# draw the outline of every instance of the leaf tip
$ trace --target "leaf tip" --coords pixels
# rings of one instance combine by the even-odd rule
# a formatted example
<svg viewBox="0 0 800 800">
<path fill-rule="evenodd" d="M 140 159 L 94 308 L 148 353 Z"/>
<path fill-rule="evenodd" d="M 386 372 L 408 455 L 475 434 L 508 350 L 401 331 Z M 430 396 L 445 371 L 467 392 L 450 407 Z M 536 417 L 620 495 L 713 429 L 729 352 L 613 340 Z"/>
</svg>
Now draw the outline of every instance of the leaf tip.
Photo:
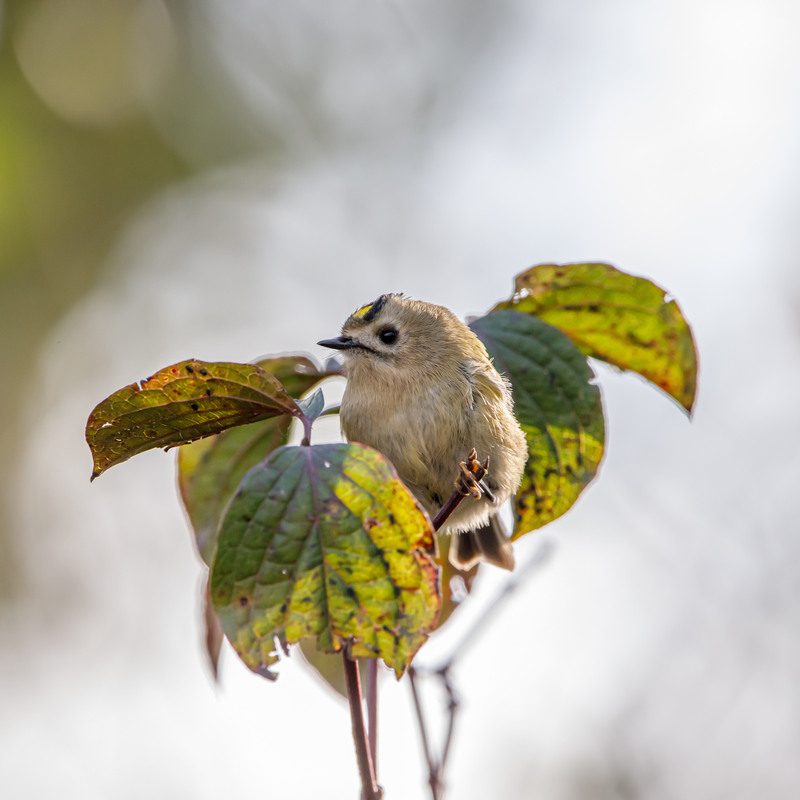
<svg viewBox="0 0 800 800">
<path fill-rule="evenodd" d="M 403 677 L 407 670 L 408 665 L 404 664 L 398 664 L 392 667 L 393 666 L 386 664 L 392 669 L 395 674 L 395 676 L 398 681 Z"/>
</svg>

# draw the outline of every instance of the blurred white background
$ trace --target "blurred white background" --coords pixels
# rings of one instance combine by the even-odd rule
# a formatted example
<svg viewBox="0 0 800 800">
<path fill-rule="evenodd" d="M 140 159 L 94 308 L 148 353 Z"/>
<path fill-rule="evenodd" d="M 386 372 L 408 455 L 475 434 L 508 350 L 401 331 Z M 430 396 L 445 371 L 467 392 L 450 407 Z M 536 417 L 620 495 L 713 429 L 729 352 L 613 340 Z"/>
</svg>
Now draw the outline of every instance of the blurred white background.
<svg viewBox="0 0 800 800">
<path fill-rule="evenodd" d="M 483 312 L 511 292 L 513 275 L 534 263 L 603 260 L 657 282 L 677 298 L 695 332 L 700 354 L 699 397 L 693 421 L 644 381 L 599 367 L 609 429 L 606 457 L 597 480 L 568 515 L 517 547 L 523 562 L 545 537 L 557 544 L 553 558 L 515 593 L 454 673 L 462 702 L 447 778 L 450 798 L 789 800 L 800 793 L 800 504 L 796 487 L 800 471 L 800 282 L 796 254 L 800 228 L 800 7 L 788 0 L 730 0 L 423 2 L 257 3 L 66 0 L 9 5 L 2 36 L 5 55 L 46 115 L 98 138 L 134 118 L 150 126 L 181 168 L 102 225 L 110 233 L 95 275 L 44 328 L 17 417 L 5 416 L 17 449 L 5 474 L 9 551 L 14 553 L 13 586 L 0 607 L 0 789 L 14 800 L 238 797 L 356 799 L 358 784 L 347 709 L 294 658 L 283 664 L 276 685 L 252 676 L 227 648 L 215 688 L 202 652 L 199 605 L 203 576 L 175 491 L 174 454 L 147 452 L 89 484 L 91 461 L 82 433 L 90 409 L 112 391 L 182 358 L 246 361 L 266 353 L 303 350 L 326 356 L 313 342 L 334 335 L 350 311 L 387 290 L 445 304 L 462 316 Z M 427 798 L 426 779 L 406 682 L 382 682 L 379 776 L 389 798 Z M 460 631 L 506 578 L 489 570 L 452 626 Z M 422 649 L 418 663 L 437 664 L 456 630 Z M 428 717 L 443 720 L 442 700 L 431 692 Z"/>
</svg>

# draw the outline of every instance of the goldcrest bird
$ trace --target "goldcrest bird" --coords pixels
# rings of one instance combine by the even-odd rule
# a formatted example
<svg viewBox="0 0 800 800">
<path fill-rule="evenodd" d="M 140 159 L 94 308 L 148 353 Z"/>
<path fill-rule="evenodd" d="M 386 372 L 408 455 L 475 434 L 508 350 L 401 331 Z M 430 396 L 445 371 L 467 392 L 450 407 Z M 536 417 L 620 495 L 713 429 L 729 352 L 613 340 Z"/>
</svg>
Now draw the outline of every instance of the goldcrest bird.
<svg viewBox="0 0 800 800">
<path fill-rule="evenodd" d="M 473 447 L 481 460 L 489 457 L 488 473 L 484 479 L 491 493 L 465 497 L 441 529 L 458 536 L 449 548 L 451 563 L 464 570 L 481 559 L 510 570 L 514 566 L 513 551 L 496 511 L 517 491 L 527 458 L 526 438 L 513 413 L 510 384 L 494 367 L 481 340 L 467 326 L 445 307 L 409 299 L 399 294 L 386 294 L 360 308 L 345 321 L 339 338 L 320 341 L 320 345 L 342 351 L 347 379 L 340 410 L 341 426 L 347 439 L 371 446 L 391 460 L 399 476 L 432 517 L 453 492 L 461 463 Z"/>
</svg>

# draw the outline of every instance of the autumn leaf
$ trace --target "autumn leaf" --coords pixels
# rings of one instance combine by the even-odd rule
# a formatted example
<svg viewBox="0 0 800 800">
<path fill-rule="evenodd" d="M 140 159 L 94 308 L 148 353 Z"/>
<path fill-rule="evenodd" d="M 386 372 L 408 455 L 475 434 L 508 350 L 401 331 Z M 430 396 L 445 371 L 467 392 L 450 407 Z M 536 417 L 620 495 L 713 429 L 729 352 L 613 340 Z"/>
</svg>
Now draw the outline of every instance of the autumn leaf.
<svg viewBox="0 0 800 800">
<path fill-rule="evenodd" d="M 387 460 L 375 450 L 353 443 L 280 448 L 246 474 L 223 519 L 211 579 L 211 595 L 226 634 L 246 665 L 265 676 L 277 658 L 275 640 L 284 646 L 314 636 L 318 650 L 331 653 L 346 647 L 353 657 L 381 657 L 400 676 L 433 628 L 439 611 L 438 570 L 433 560 L 434 536 L 429 520 Z"/>
<path fill-rule="evenodd" d="M 211 564 L 216 544 L 216 534 L 224 510 L 246 472 L 279 446 L 286 444 L 292 417 L 283 415 L 223 431 L 218 435 L 191 443 L 179 449 L 177 463 L 180 493 L 194 531 L 201 556 L 206 563 Z M 256 364 L 277 378 L 293 398 L 298 398 L 310 390 L 325 378 L 337 373 L 320 368 L 309 358 L 299 355 L 260 359 Z"/>
<path fill-rule="evenodd" d="M 94 459 L 93 479 L 110 467 L 123 462 L 137 454 L 156 447 L 167 448 L 218 433 L 228 428 L 280 415 L 301 416 L 300 408 L 273 374 L 253 364 L 213 363 L 189 360 L 166 368 L 138 384 L 132 384 L 116 392 L 99 404 L 90 415 L 86 428 L 86 438 Z"/>
<path fill-rule="evenodd" d="M 471 323 L 471 327 L 483 342 L 498 369 L 511 380 L 515 413 L 527 439 L 528 459 L 515 503 L 515 525 L 513 539 L 550 522 L 568 510 L 595 475 L 603 454 L 604 420 L 600 392 L 593 382 L 594 375 L 585 358 L 565 334 L 535 317 L 515 311 L 503 310 L 493 312 Z"/>
<path fill-rule="evenodd" d="M 602 360 L 619 368 L 637 373 L 656 385 L 690 412 L 695 399 L 697 375 L 697 353 L 691 330 L 678 305 L 664 290 L 647 279 L 627 274 L 605 263 L 580 263 L 567 265 L 544 264 L 534 266 L 516 277 L 514 295 L 507 301 L 499 303 L 493 310 L 512 309 L 530 314 L 562 330 L 584 354 Z"/>
</svg>

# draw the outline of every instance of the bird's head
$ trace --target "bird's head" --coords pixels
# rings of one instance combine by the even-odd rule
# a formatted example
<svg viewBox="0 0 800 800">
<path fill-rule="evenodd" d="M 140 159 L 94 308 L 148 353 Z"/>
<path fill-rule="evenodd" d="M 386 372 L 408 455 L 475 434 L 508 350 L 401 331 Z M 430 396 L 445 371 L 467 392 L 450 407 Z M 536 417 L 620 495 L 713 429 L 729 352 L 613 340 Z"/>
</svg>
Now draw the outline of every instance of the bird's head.
<svg viewBox="0 0 800 800">
<path fill-rule="evenodd" d="M 380 370 L 413 371 L 424 374 L 449 364 L 455 366 L 463 358 L 473 354 L 476 343 L 480 346 L 476 337 L 454 314 L 444 307 L 407 298 L 400 294 L 384 294 L 371 303 L 361 307 L 346 319 L 339 337 L 318 342 L 320 345 L 342 351 L 349 373 L 362 366 Z"/>
</svg>

